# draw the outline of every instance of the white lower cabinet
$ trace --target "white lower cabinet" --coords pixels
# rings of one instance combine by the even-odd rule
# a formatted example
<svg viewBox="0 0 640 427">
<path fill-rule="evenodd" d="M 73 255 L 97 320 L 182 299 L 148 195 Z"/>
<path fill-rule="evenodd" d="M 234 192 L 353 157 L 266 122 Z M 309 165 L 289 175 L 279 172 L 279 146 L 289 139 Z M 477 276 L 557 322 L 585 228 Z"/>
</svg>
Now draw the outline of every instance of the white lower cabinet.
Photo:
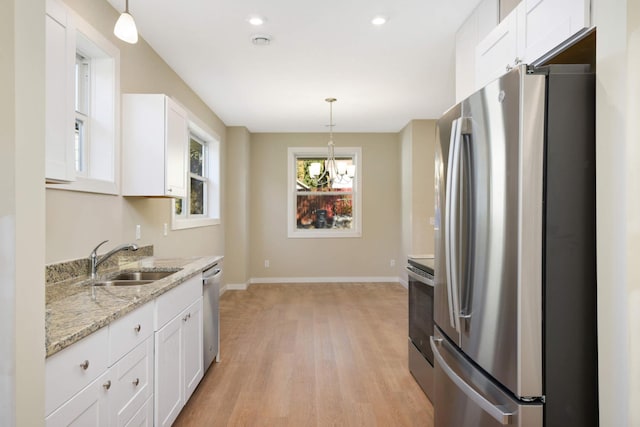
<svg viewBox="0 0 640 427">
<path fill-rule="evenodd" d="M 189 306 L 162 326 L 155 334 L 155 418 L 157 426 L 171 426 L 199 383 L 203 376 L 202 296 L 199 294 Z M 198 277 L 197 282 L 201 289 L 200 279 Z"/>
<path fill-rule="evenodd" d="M 149 303 L 128 314 L 117 321 L 47 359 L 46 364 L 45 406 L 47 415 L 45 421 L 46 427 L 71 426 L 126 426 L 137 416 L 147 401 L 152 397 L 153 387 L 153 365 L 154 355 L 152 327 L 153 321 L 153 303 Z M 111 363 L 107 362 L 109 355 L 114 354 L 116 348 L 120 357 Z"/>
<path fill-rule="evenodd" d="M 110 420 L 109 425 L 121 427 L 129 424 L 139 410 L 152 395 L 153 389 L 153 357 L 154 353 L 153 342 L 153 337 L 149 337 L 146 341 L 135 348 L 110 369 L 113 392 L 110 398 L 109 405 Z"/>
<path fill-rule="evenodd" d="M 81 427 L 106 426 L 109 420 L 108 405 L 110 373 L 107 371 L 66 402 L 60 407 L 46 417 L 45 422 L 46 427 L 73 426 Z"/>
<path fill-rule="evenodd" d="M 170 291 L 52 356 L 46 359 L 45 423 L 47 427 L 72 426 L 84 427 L 103 426 L 117 427 L 132 426 L 171 426 L 203 377 L 203 316 L 202 279 L 199 273 Z"/>
</svg>

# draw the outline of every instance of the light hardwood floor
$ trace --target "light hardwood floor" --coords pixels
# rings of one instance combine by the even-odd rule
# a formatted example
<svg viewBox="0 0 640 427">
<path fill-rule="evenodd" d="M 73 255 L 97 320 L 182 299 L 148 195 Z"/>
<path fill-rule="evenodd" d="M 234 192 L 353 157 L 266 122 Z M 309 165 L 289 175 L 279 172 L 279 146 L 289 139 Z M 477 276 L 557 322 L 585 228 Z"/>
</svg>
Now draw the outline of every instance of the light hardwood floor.
<svg viewBox="0 0 640 427">
<path fill-rule="evenodd" d="M 221 327 L 221 362 L 212 366 L 177 420 L 176 426 L 433 426 L 433 407 L 409 373 L 407 365 L 407 290 L 398 284 L 349 283 L 345 284 L 283 284 L 253 285 L 246 291 L 227 291 L 220 299 Z"/>
</svg>

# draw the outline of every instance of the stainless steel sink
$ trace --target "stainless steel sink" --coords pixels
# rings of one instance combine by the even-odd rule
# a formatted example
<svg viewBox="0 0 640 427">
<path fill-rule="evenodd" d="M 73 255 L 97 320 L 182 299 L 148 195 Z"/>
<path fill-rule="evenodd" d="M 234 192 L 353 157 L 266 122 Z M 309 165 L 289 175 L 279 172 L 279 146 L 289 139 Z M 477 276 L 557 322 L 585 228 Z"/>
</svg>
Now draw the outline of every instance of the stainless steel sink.
<svg viewBox="0 0 640 427">
<path fill-rule="evenodd" d="M 133 286 L 149 284 L 154 282 L 154 280 L 115 280 L 103 280 L 97 281 L 92 284 L 95 286 Z"/>
<path fill-rule="evenodd" d="M 174 271 L 139 271 L 135 272 L 123 272 L 119 273 L 108 279 L 110 281 L 152 281 L 159 280 L 168 276 L 176 272 Z"/>
</svg>

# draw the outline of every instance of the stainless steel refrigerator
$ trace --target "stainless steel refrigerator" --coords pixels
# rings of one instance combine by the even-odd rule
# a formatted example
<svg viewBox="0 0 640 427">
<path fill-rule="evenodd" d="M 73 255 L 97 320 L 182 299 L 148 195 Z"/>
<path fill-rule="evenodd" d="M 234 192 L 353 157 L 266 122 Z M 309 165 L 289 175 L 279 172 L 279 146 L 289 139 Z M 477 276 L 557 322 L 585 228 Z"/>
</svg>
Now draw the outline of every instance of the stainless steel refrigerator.
<svg viewBox="0 0 640 427">
<path fill-rule="evenodd" d="M 597 373 L 595 212 L 595 78 L 587 65 L 565 65 L 529 69 L 523 64 L 450 109 L 438 122 L 436 157 L 436 236 L 434 308 L 435 326 L 431 344 L 434 354 L 434 406 L 436 427 L 532 426 L 598 426 Z"/>
</svg>

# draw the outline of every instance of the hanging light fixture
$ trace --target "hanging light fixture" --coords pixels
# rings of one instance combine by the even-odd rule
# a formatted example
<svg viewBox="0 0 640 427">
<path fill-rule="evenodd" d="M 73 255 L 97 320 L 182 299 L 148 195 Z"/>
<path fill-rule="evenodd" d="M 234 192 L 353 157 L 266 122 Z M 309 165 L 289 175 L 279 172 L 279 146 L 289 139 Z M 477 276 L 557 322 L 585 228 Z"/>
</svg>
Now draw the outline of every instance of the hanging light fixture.
<svg viewBox="0 0 640 427">
<path fill-rule="evenodd" d="M 334 125 L 332 115 L 332 104 L 338 100 L 335 98 L 326 98 L 325 101 L 329 103 L 330 110 L 329 121 L 329 128 L 330 132 L 328 144 L 328 154 L 327 158 L 324 162 L 324 171 L 321 163 L 317 162 L 311 163 L 308 168 L 310 177 L 315 180 L 318 187 L 332 187 L 334 183 L 349 183 L 355 175 L 355 165 L 347 165 L 343 162 L 337 162 L 335 158 L 335 144 L 333 140 L 333 129 Z"/>
<path fill-rule="evenodd" d="M 129 15 L 128 0 L 125 0 L 125 11 L 121 14 L 116 23 L 114 29 L 114 35 L 120 39 L 128 43 L 133 44 L 137 43 L 138 39 L 138 34 L 136 26 L 134 19 L 130 13 Z"/>
</svg>

